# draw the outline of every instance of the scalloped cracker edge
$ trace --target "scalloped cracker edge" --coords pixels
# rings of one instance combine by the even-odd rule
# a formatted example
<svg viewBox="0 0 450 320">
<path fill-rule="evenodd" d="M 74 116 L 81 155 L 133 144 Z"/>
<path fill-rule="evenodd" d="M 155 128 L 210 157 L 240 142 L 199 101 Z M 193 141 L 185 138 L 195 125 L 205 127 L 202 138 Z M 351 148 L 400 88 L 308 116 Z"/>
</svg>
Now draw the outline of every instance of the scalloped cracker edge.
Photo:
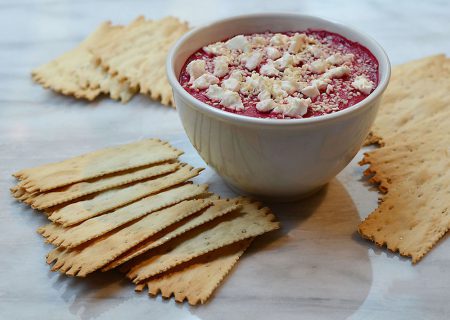
<svg viewBox="0 0 450 320">
<path fill-rule="evenodd" d="M 21 180 L 20 186 L 30 193 L 38 191 L 42 192 L 65 186 L 82 181 L 97 178 L 109 174 L 153 164 L 177 159 L 183 152 L 174 148 L 169 143 L 156 139 L 146 139 L 137 142 L 106 148 L 72 158 L 59 162 L 47 164 L 32 168 L 19 171 L 12 175 Z"/>
<path fill-rule="evenodd" d="M 125 263 L 126 262 L 162 245 L 179 236 L 193 229 L 232 212 L 240 208 L 240 205 L 234 201 L 227 199 L 219 199 L 214 195 L 207 199 L 214 200 L 214 205 L 210 207 L 200 215 L 192 217 L 187 221 L 182 221 L 180 225 L 173 230 L 169 230 L 163 234 L 154 238 L 152 237 L 143 242 L 137 246 L 126 252 L 110 263 L 103 268 L 102 271 L 107 271 Z"/>
<path fill-rule="evenodd" d="M 188 165 L 182 165 L 178 170 L 161 177 L 143 182 L 136 183 L 130 186 L 125 186 L 105 191 L 95 196 L 94 198 L 73 203 L 50 213 L 49 219 L 67 226 L 81 222 L 139 200 L 150 195 L 160 192 L 168 188 L 181 184 L 198 175 L 202 169 L 194 168 Z"/>
<path fill-rule="evenodd" d="M 134 223 L 115 232 L 96 239 L 84 246 L 70 250 L 68 249 L 57 248 L 50 252 L 47 258 L 47 263 L 55 262 L 51 271 L 59 271 L 68 275 L 83 277 L 101 268 L 105 265 L 124 252 L 167 227 L 213 204 L 210 200 L 199 200 L 187 200 L 165 209 L 153 213 L 146 216 Z"/>
<path fill-rule="evenodd" d="M 370 181 L 377 184 L 380 190 L 385 193 L 378 208 L 367 217 L 359 226 L 359 234 L 381 246 L 385 246 L 390 250 L 412 258 L 413 263 L 419 262 L 445 234 L 450 229 L 450 157 L 448 148 L 450 131 L 450 59 L 444 59 L 441 55 L 409 63 L 401 66 L 401 72 L 394 72 L 390 85 L 389 102 L 380 109 L 391 108 L 392 112 L 383 115 L 382 120 L 378 121 L 375 133 L 381 135 L 384 146 L 379 149 L 366 153 L 360 165 L 369 164 L 365 174 L 371 176 Z"/>
<path fill-rule="evenodd" d="M 206 302 L 236 264 L 253 239 L 254 238 L 250 238 L 211 252 L 197 259 L 182 269 L 164 274 L 145 283 L 145 285 L 138 285 L 137 291 L 141 290 L 147 285 L 149 295 L 155 296 L 160 293 L 162 297 L 167 298 L 173 296 L 176 301 L 181 303 L 186 299 L 190 305 L 202 304 Z"/>
<path fill-rule="evenodd" d="M 97 178 L 86 181 L 76 183 L 56 190 L 43 193 L 31 194 L 27 197 L 23 201 L 31 206 L 32 208 L 41 210 L 44 209 L 72 201 L 82 197 L 110 189 L 136 182 L 159 176 L 173 172 L 179 168 L 180 164 L 176 162 L 177 163 L 165 163 L 148 167 L 128 170 Z"/>
<path fill-rule="evenodd" d="M 386 91 L 384 92 L 377 116 L 368 137 L 366 138 L 365 145 L 375 144 L 384 145 L 386 141 L 393 142 L 389 137 L 396 134 L 407 125 L 413 126 L 442 106 L 439 102 L 439 95 L 435 96 L 430 92 L 435 92 L 436 86 L 443 77 L 443 65 L 448 67 L 449 61 L 444 54 L 440 54 L 398 65 L 393 67 L 391 79 Z"/>
<path fill-rule="evenodd" d="M 165 63 L 169 48 L 173 45 L 176 40 L 189 30 L 187 23 L 184 23 L 173 17 L 167 17 L 160 20 L 147 20 L 141 16 L 127 26 L 122 29 L 120 33 L 104 37 L 100 43 L 90 48 L 98 63 L 112 75 L 116 77 L 121 81 L 125 81 L 133 87 L 138 87 L 140 93 L 148 95 L 155 100 L 160 100 L 163 105 L 174 105 L 171 88 L 168 82 L 165 70 Z"/>
<path fill-rule="evenodd" d="M 131 87 L 126 81 L 122 81 L 108 73 L 100 66 L 95 63 L 94 55 L 90 52 L 89 48 L 93 47 L 102 39 L 106 37 L 111 38 L 118 35 L 123 28 L 122 26 L 112 26 L 110 22 L 104 22 L 78 46 L 48 63 L 37 68 L 32 71 L 32 79 L 43 87 L 65 95 L 69 95 L 91 101 L 98 97 L 101 94 L 108 94 L 112 99 L 119 100 L 126 102 L 132 98 L 136 91 L 136 88 Z"/>
<path fill-rule="evenodd" d="M 213 225 L 207 224 L 186 233 L 176 239 L 174 244 L 170 242 L 155 254 L 133 266 L 126 276 L 136 284 L 144 281 L 147 279 L 167 271 L 172 268 L 209 252 L 242 240 L 254 237 L 279 228 L 279 223 L 275 221 L 275 217 L 267 207 L 261 208 L 261 203 L 253 203 L 247 200 L 240 199 L 239 203 L 243 206 L 237 215 L 225 215 L 225 220 Z"/>
<path fill-rule="evenodd" d="M 52 223 L 38 229 L 38 233 L 42 234 L 48 242 L 56 246 L 71 248 L 78 246 L 88 241 L 103 235 L 132 221 L 162 209 L 176 204 L 204 193 L 207 191 L 207 185 L 201 185 L 187 184 L 182 186 L 172 189 L 147 197 L 123 207 L 103 216 L 98 216 L 85 221 L 78 225 L 71 227 L 65 227 Z"/>
</svg>

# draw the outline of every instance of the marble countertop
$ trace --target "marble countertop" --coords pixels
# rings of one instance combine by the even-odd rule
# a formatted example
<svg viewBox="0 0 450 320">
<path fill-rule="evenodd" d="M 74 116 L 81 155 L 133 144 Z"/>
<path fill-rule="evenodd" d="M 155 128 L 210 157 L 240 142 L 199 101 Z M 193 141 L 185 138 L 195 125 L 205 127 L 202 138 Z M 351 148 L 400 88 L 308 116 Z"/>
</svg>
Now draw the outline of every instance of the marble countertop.
<svg viewBox="0 0 450 320">
<path fill-rule="evenodd" d="M 234 319 L 448 319 L 450 315 L 450 241 L 443 240 L 415 267 L 409 261 L 361 239 L 356 232 L 357 224 L 375 208 L 378 194 L 362 177 L 362 169 L 356 164 L 362 153 L 326 188 L 311 198 L 295 204 L 271 205 L 282 222 L 282 230 L 257 240 L 208 304 L 197 307 L 135 293 L 132 284 L 115 272 L 95 275 L 87 279 L 75 279 L 51 272 L 44 259 L 50 248 L 35 231 L 46 219 L 13 200 L 7 190 L 15 183 L 10 174 L 19 169 L 61 159 L 105 146 L 129 142 L 146 137 L 160 137 L 185 150 L 184 160 L 196 166 L 206 166 L 190 145 L 174 110 L 162 106 L 144 97 L 137 97 L 126 105 L 103 99 L 90 104 L 54 94 L 32 83 L 30 70 L 72 47 L 80 41 L 102 21 L 109 19 L 116 23 L 126 23 L 142 13 L 152 19 L 174 14 L 196 26 L 232 14 L 276 11 L 299 12 L 347 22 L 370 34 L 384 46 L 394 64 L 442 52 L 450 54 L 450 6 L 448 1 L 286 1 L 236 0 L 110 1 L 2 0 L 0 7 L 0 319 Z M 211 169 L 207 168 L 197 180 L 210 184 L 212 190 L 224 196 L 234 195 Z"/>
</svg>

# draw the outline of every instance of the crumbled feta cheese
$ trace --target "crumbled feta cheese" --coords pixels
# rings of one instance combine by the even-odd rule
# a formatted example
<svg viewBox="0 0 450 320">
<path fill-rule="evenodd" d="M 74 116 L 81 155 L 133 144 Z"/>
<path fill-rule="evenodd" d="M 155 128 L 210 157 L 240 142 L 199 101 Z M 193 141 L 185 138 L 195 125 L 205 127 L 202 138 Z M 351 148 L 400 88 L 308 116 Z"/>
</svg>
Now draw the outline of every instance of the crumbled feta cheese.
<svg viewBox="0 0 450 320">
<path fill-rule="evenodd" d="M 291 38 L 289 42 L 289 47 L 288 51 L 291 53 L 296 54 L 303 50 L 303 49 L 307 43 L 308 37 L 303 33 L 301 34 L 296 34 L 293 36 Z"/>
<path fill-rule="evenodd" d="M 206 93 L 206 96 L 212 100 L 221 100 L 223 96 L 224 92 L 224 89 L 223 89 L 216 84 L 210 85 Z"/>
<path fill-rule="evenodd" d="M 275 68 L 274 62 L 272 60 L 268 60 L 266 64 L 262 65 L 260 69 L 260 73 L 263 75 L 270 76 L 276 76 L 279 74 L 279 70 Z"/>
<path fill-rule="evenodd" d="M 221 42 L 216 42 L 218 43 L 211 44 L 207 46 L 203 47 L 203 49 L 206 53 L 214 55 L 222 55 L 227 53 L 228 51 L 229 50 L 225 47 L 225 43 Z"/>
<path fill-rule="evenodd" d="M 270 39 L 270 44 L 276 46 L 283 46 L 287 44 L 289 40 L 289 38 L 288 36 L 283 34 L 277 33 Z"/>
<path fill-rule="evenodd" d="M 276 68 L 281 71 L 282 71 L 287 67 L 292 65 L 293 63 L 293 56 L 286 52 L 287 53 L 284 53 L 282 57 L 278 59 L 274 62 L 275 68 Z"/>
<path fill-rule="evenodd" d="M 314 79 L 316 80 L 311 81 L 311 85 L 316 87 L 320 90 L 318 91 L 322 91 L 326 90 L 327 86 L 330 81 L 329 79 Z"/>
<path fill-rule="evenodd" d="M 230 76 L 228 79 L 223 80 L 222 85 L 222 87 L 228 90 L 235 91 L 239 91 L 240 85 L 240 80 L 237 79 Z"/>
<path fill-rule="evenodd" d="M 309 85 L 301 90 L 301 93 L 307 96 L 308 97 L 313 98 L 319 95 L 320 93 L 317 87 L 313 85 Z"/>
<path fill-rule="evenodd" d="M 206 73 L 206 64 L 204 60 L 198 59 L 199 60 L 194 60 L 189 63 L 186 68 L 186 69 L 189 74 L 190 78 L 189 83 L 193 83 L 195 79 Z"/>
<path fill-rule="evenodd" d="M 327 71 L 323 76 L 323 78 L 328 79 L 340 78 L 350 73 L 350 68 L 346 66 L 341 66 L 333 68 L 332 68 Z"/>
<path fill-rule="evenodd" d="M 245 68 L 251 71 L 253 70 L 260 64 L 263 57 L 263 53 L 261 51 L 257 50 L 256 50 L 252 52 L 249 57 L 245 59 Z"/>
<path fill-rule="evenodd" d="M 219 56 L 214 59 L 214 69 L 213 73 L 215 76 L 220 78 L 221 77 L 225 76 L 229 71 L 228 58 L 225 56 Z"/>
<path fill-rule="evenodd" d="M 255 95 L 259 93 L 263 88 L 264 85 L 263 80 L 258 74 L 253 74 L 251 77 L 249 76 L 246 77 L 246 81 L 241 85 L 240 93 L 247 95 Z"/>
<path fill-rule="evenodd" d="M 266 100 L 271 98 L 271 93 L 269 91 L 265 90 L 264 90 L 260 92 L 257 97 L 260 101 Z"/>
<path fill-rule="evenodd" d="M 340 65 L 344 62 L 344 58 L 343 58 L 342 54 L 337 53 L 330 56 L 326 59 L 326 62 L 333 65 Z"/>
<path fill-rule="evenodd" d="M 239 111 L 244 110 L 244 106 L 242 102 L 241 98 L 237 92 L 229 91 L 225 91 L 222 98 L 220 102 L 221 105 L 232 110 L 236 110 Z"/>
<path fill-rule="evenodd" d="M 253 73 L 251 76 L 247 76 L 246 78 L 246 82 L 250 84 L 252 87 L 253 88 L 260 88 L 262 85 L 262 81 L 263 81 L 262 77 L 258 74 L 257 73 Z"/>
<path fill-rule="evenodd" d="M 287 100 L 289 106 L 290 106 L 285 114 L 285 115 L 292 116 L 302 116 L 306 114 L 309 106 L 312 102 L 310 98 L 305 99 L 294 97 L 289 97 L 285 100 Z"/>
<path fill-rule="evenodd" d="M 320 59 L 314 61 L 309 65 L 309 69 L 314 73 L 319 74 L 324 73 L 327 69 L 327 64 L 324 60 Z"/>
<path fill-rule="evenodd" d="M 298 82 L 297 84 L 300 91 L 301 90 L 308 86 L 308 83 L 306 82 L 300 81 L 302 82 Z"/>
<path fill-rule="evenodd" d="M 192 87 L 198 89 L 205 89 L 209 87 L 210 85 L 219 83 L 219 79 L 213 75 L 208 73 L 206 73 L 194 80 Z"/>
<path fill-rule="evenodd" d="M 315 45 L 308 45 L 306 49 L 309 52 L 314 56 L 312 57 L 319 58 L 323 55 L 323 51 L 322 50 L 319 46 Z"/>
<path fill-rule="evenodd" d="M 263 46 L 267 45 L 268 40 L 264 37 L 260 36 L 255 36 L 257 37 L 253 37 L 251 41 L 252 45 L 256 47 L 257 46 Z"/>
<path fill-rule="evenodd" d="M 244 52 L 248 51 L 250 47 L 250 45 L 246 37 L 242 35 L 239 35 L 232 38 L 226 42 L 227 48 L 228 48 L 232 50 L 236 50 Z"/>
<path fill-rule="evenodd" d="M 233 78 L 239 81 L 242 81 L 243 77 L 242 72 L 242 70 L 233 70 L 231 73 L 229 78 Z"/>
<path fill-rule="evenodd" d="M 274 113 L 281 113 L 286 116 L 295 117 L 303 116 L 303 115 L 307 113 L 307 110 L 312 101 L 308 98 L 309 99 L 303 99 L 295 97 L 289 97 L 287 98 L 286 99 L 287 104 L 280 104 L 276 106 L 273 110 Z"/>
<path fill-rule="evenodd" d="M 344 61 L 347 62 L 351 62 L 354 58 L 354 54 L 350 54 L 352 53 L 348 54 L 345 54 L 344 57 Z"/>
<path fill-rule="evenodd" d="M 301 67 L 288 66 L 284 71 L 282 75 L 282 78 L 286 80 L 288 79 L 296 81 L 303 78 L 304 72 Z"/>
<path fill-rule="evenodd" d="M 326 88 L 326 93 L 329 94 L 334 90 L 334 87 L 332 85 L 328 84 Z"/>
<path fill-rule="evenodd" d="M 354 55 L 352 54 L 347 54 L 343 55 L 339 53 L 337 53 L 330 56 L 326 59 L 326 62 L 333 65 L 340 65 L 344 63 L 345 62 L 350 62 L 354 57 Z"/>
<path fill-rule="evenodd" d="M 282 84 L 279 82 L 277 82 L 273 84 L 271 88 L 271 94 L 274 98 L 275 100 L 279 100 L 284 98 L 288 96 L 288 93 L 284 90 L 281 88 Z"/>
<path fill-rule="evenodd" d="M 275 102 L 271 99 L 270 98 L 261 101 L 256 104 L 256 109 L 261 112 L 268 112 L 275 108 Z"/>
<path fill-rule="evenodd" d="M 266 50 L 266 54 L 269 59 L 275 60 L 281 57 L 282 55 L 280 51 L 277 48 L 273 47 L 267 47 Z"/>
<path fill-rule="evenodd" d="M 282 80 L 281 85 L 281 89 L 282 89 L 291 95 L 297 91 L 299 90 L 299 86 L 297 82 L 292 80 Z"/>
<path fill-rule="evenodd" d="M 367 95 L 372 91 L 373 87 L 373 83 L 363 75 L 359 76 L 357 76 L 351 85 L 356 89 L 363 93 Z"/>
</svg>

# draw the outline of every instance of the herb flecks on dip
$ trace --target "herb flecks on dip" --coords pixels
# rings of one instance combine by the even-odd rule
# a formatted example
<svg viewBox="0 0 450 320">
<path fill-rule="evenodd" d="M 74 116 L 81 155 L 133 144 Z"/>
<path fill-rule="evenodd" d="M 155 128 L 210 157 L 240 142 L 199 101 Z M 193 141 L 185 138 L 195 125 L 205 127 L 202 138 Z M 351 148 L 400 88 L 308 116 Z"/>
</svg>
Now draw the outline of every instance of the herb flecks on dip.
<svg viewBox="0 0 450 320">
<path fill-rule="evenodd" d="M 190 56 L 182 70 L 179 81 L 186 91 L 199 100 L 213 107 L 238 114 L 258 118 L 307 118 L 340 111 L 361 101 L 373 91 L 378 83 L 378 62 L 368 49 L 337 34 L 325 31 L 308 31 L 304 32 L 266 33 L 245 35 L 238 35 L 230 39 L 205 46 Z"/>
</svg>

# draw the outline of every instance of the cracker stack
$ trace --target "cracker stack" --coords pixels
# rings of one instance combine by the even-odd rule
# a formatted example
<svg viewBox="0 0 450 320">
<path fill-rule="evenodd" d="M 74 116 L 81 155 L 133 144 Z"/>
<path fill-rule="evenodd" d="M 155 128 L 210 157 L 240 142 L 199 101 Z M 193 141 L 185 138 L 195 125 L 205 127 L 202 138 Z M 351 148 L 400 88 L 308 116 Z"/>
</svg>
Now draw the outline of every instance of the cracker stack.
<svg viewBox="0 0 450 320">
<path fill-rule="evenodd" d="M 188 25 L 173 17 L 169 17 L 159 20 L 147 20 L 143 17 L 139 17 L 128 26 L 112 26 L 110 22 L 103 23 L 77 47 L 48 63 L 32 71 L 32 79 L 46 88 L 50 88 L 56 92 L 92 101 L 101 94 L 109 95 L 113 99 L 125 102 L 131 99 L 136 92 L 140 92 L 165 105 L 174 105 L 170 86 L 167 80 L 165 70 L 165 62 L 168 51 L 172 44 L 183 34 L 188 30 Z"/>
<path fill-rule="evenodd" d="M 361 163 L 370 165 L 364 174 L 371 176 L 371 181 L 378 184 L 380 190 L 385 194 L 380 205 L 358 228 L 361 235 L 393 251 L 412 258 L 412 263 L 417 263 L 437 242 L 450 229 L 450 94 L 450 59 L 442 55 L 438 55 L 398 66 L 394 68 L 391 81 L 383 99 L 369 142 L 381 144 L 381 148 L 365 154 Z"/>
<path fill-rule="evenodd" d="M 270 210 L 246 198 L 222 199 L 208 193 L 206 185 L 197 185 L 188 181 L 202 171 L 177 161 L 182 152 L 159 140 L 149 139 L 130 144 L 104 149 L 67 160 L 20 171 L 13 175 L 20 181 L 11 190 L 14 197 L 45 213 L 51 222 L 37 230 L 41 235 L 56 248 L 47 255 L 47 263 L 53 264 L 52 269 L 69 275 L 82 277 L 99 270 L 106 271 L 119 267 L 136 286 L 136 290 L 142 290 L 147 286 L 150 294 L 155 295 L 161 292 L 164 297 L 175 295 L 175 300 L 181 302 L 187 299 L 190 304 L 204 303 L 236 263 L 254 237 L 275 229 L 279 226 Z"/>
</svg>

